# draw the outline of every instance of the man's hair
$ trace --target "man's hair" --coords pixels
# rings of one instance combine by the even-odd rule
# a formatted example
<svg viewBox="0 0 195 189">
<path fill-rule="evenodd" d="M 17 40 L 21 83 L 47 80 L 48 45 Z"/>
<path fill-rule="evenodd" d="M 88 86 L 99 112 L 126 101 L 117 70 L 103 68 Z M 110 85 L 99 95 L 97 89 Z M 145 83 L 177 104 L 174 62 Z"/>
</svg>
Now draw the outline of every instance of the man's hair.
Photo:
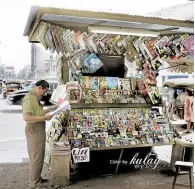
<svg viewBox="0 0 195 189">
<path fill-rule="evenodd" d="M 47 81 L 43 80 L 38 80 L 40 81 L 36 81 L 38 82 L 34 85 L 39 86 L 41 86 L 43 90 L 44 89 L 49 88 L 49 83 Z"/>
<path fill-rule="evenodd" d="M 186 93 L 187 92 L 189 96 L 193 96 L 193 91 L 189 90 L 191 89 L 186 89 Z"/>
</svg>

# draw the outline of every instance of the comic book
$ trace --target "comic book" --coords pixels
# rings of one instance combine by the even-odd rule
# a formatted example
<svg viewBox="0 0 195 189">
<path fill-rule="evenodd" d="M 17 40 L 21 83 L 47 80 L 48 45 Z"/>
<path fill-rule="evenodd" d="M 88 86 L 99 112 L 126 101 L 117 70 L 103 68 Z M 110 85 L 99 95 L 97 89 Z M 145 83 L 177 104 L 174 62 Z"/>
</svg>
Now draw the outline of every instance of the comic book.
<svg viewBox="0 0 195 189">
<path fill-rule="evenodd" d="M 152 87 L 148 89 L 146 90 L 148 90 L 148 94 L 153 105 L 154 104 L 160 103 L 160 101 L 161 101 L 159 89 L 156 87 Z"/>
<path fill-rule="evenodd" d="M 65 43 L 65 45 L 67 50 L 67 54 L 64 56 L 68 57 L 69 57 L 69 56 L 74 54 L 74 47 L 72 42 L 72 38 L 74 34 L 75 36 L 75 32 L 73 30 L 71 31 L 70 32 L 66 37 L 65 39 L 64 37 Z"/>
<path fill-rule="evenodd" d="M 130 79 L 124 78 L 119 78 L 119 84 L 118 88 L 119 90 L 130 91 L 131 90 L 130 83 Z"/>
<path fill-rule="evenodd" d="M 76 37 L 76 39 L 78 42 L 80 49 L 86 49 L 85 41 L 87 37 L 87 33 L 85 32 L 82 33 L 82 34 Z"/>
<path fill-rule="evenodd" d="M 91 87 L 89 87 L 93 90 L 99 91 L 99 78 L 97 77 L 91 77 Z"/>
<path fill-rule="evenodd" d="M 87 55 L 83 58 L 82 67 L 82 72 L 85 73 L 95 73 L 99 68 L 103 66 L 103 64 L 101 60 L 95 55 L 97 54 L 92 53 L 88 55 Z"/>
<path fill-rule="evenodd" d="M 148 54 L 151 60 L 152 59 L 153 59 L 157 57 L 158 56 L 155 50 L 155 48 L 156 38 L 147 38 L 145 41 L 145 46 L 146 48 L 145 49 Z"/>
<path fill-rule="evenodd" d="M 66 85 L 67 94 L 67 98 L 70 104 L 73 103 L 79 103 L 81 99 L 81 93 L 80 88 L 78 82 L 67 82 Z"/>
<path fill-rule="evenodd" d="M 86 89 L 90 89 L 91 87 L 91 77 L 89 76 L 82 76 L 80 79 L 80 86 L 83 92 L 85 92 Z"/>
<path fill-rule="evenodd" d="M 194 35 L 192 35 L 182 41 L 183 46 L 184 44 L 185 50 L 187 50 L 190 54 L 192 56 L 194 56 Z"/>
<path fill-rule="evenodd" d="M 139 90 L 139 84 L 138 86 L 139 82 L 143 79 L 139 78 L 131 78 L 131 90 L 134 91 Z"/>
<path fill-rule="evenodd" d="M 107 89 L 107 84 L 106 77 L 99 77 L 99 86 L 100 92 L 105 92 Z"/>
<path fill-rule="evenodd" d="M 158 50 L 160 50 L 165 46 L 168 44 L 169 40 L 170 39 L 166 36 L 162 37 L 159 41 L 156 42 L 155 46 L 156 46 Z"/>
<path fill-rule="evenodd" d="M 118 77 L 106 77 L 107 89 L 110 90 L 117 90 L 118 89 L 119 79 Z"/>
</svg>

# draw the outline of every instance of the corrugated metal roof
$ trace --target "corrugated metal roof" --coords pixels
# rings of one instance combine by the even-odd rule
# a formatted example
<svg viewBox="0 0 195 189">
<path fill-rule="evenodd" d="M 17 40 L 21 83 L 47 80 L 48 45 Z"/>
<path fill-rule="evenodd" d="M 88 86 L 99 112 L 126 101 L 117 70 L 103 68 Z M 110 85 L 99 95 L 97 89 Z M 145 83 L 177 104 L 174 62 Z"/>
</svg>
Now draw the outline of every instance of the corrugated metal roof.
<svg viewBox="0 0 195 189">
<path fill-rule="evenodd" d="M 120 12 L 114 11 L 110 9 L 89 9 L 91 10 L 81 8 L 77 9 L 64 9 L 49 7 L 42 7 L 32 6 L 27 23 L 25 28 L 24 35 L 26 36 L 33 32 L 39 24 L 41 20 L 48 22 L 50 21 L 57 22 L 71 23 L 75 23 L 76 28 L 78 24 L 82 23 L 84 27 L 95 24 L 99 25 L 110 26 L 126 27 L 137 28 L 155 30 L 159 30 L 167 28 L 174 26 L 179 26 L 179 31 L 184 32 L 189 32 L 189 33 L 193 32 L 193 22 L 189 21 L 186 22 L 178 20 L 170 19 L 165 19 L 153 17 L 145 16 L 140 16 L 132 15 L 128 12 Z M 190 28 L 190 30 L 187 29 Z"/>
<path fill-rule="evenodd" d="M 194 21 L 194 2 L 188 2 L 188 3 L 171 7 L 157 11 L 147 14 L 147 16 L 162 18 L 167 19 L 171 19 L 182 20 L 186 21 L 187 20 Z"/>
</svg>

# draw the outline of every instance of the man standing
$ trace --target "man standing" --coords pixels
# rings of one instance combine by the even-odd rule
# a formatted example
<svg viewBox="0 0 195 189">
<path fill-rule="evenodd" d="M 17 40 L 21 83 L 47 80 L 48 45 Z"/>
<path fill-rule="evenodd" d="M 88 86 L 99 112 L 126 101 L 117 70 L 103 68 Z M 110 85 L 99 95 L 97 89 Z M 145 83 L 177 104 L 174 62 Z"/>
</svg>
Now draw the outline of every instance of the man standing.
<svg viewBox="0 0 195 189">
<path fill-rule="evenodd" d="M 57 108 L 57 106 L 53 106 L 44 110 L 43 111 L 43 106 L 39 103 L 39 98 L 45 94 L 49 88 L 49 84 L 46 80 L 41 80 L 36 83 L 36 85 L 32 89 L 24 98 L 22 102 L 22 108 L 24 121 L 26 122 L 25 132 L 27 141 L 27 146 L 29 157 L 30 165 L 30 169 L 29 184 L 31 189 L 36 188 L 36 186 L 43 182 L 44 182 L 48 181 L 46 179 L 42 179 L 41 174 L 44 161 L 45 149 L 46 134 L 45 129 L 45 121 L 52 119 L 52 115 L 48 115 L 47 113 Z"/>
</svg>

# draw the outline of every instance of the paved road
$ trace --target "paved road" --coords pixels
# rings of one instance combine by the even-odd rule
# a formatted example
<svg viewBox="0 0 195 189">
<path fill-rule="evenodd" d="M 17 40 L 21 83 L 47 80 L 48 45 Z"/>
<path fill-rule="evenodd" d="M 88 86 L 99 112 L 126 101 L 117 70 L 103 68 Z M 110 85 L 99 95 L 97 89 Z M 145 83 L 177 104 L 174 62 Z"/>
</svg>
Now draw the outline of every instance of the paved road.
<svg viewBox="0 0 195 189">
<path fill-rule="evenodd" d="M 24 130 L 25 124 L 23 120 L 21 106 L 12 106 L 8 105 L 4 99 L 0 95 L 0 163 L 9 162 L 22 162 L 24 158 L 28 158 L 27 153 L 25 135 Z"/>
<path fill-rule="evenodd" d="M 1 95 L 0 97 L 0 141 L 9 140 L 13 140 L 24 139 L 25 137 L 24 130 L 25 124 L 22 117 L 22 113 L 21 106 L 11 106 L 6 103 L 6 100 L 3 99 Z"/>
</svg>

